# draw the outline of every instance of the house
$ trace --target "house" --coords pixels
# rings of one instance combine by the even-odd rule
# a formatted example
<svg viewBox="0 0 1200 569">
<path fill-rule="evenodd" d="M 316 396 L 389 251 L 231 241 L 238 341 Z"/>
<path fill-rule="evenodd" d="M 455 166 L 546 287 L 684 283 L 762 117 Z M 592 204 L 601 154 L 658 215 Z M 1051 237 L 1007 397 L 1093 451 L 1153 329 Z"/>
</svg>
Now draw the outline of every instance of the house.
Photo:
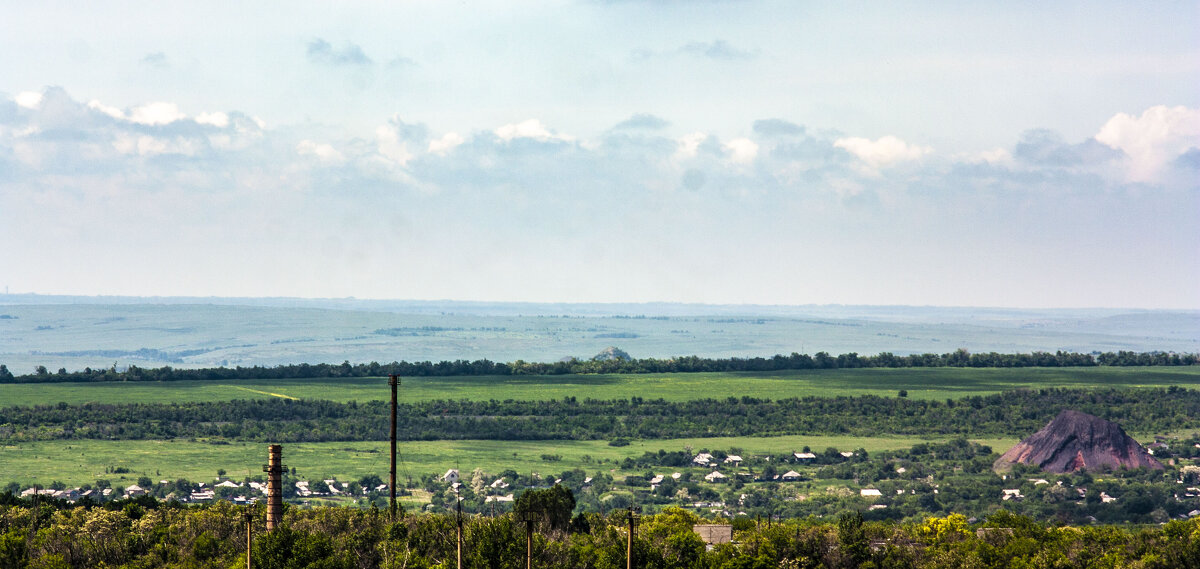
<svg viewBox="0 0 1200 569">
<path fill-rule="evenodd" d="M 665 477 L 662 475 L 655 475 L 649 482 L 651 486 L 655 486 L 661 484 L 664 480 Z"/>
<path fill-rule="evenodd" d="M 212 490 L 204 490 L 202 491 L 192 492 L 189 497 L 189 501 L 194 502 L 210 501 L 215 498 L 215 492 Z"/>
<path fill-rule="evenodd" d="M 725 458 L 723 462 L 726 464 L 732 464 L 736 466 L 742 462 L 742 458 L 738 455 L 730 455 Z"/>
<path fill-rule="evenodd" d="M 509 487 L 509 483 L 508 483 L 502 478 L 498 478 L 490 484 L 489 487 L 495 489 L 505 489 Z"/>
<path fill-rule="evenodd" d="M 1109 495 L 1102 491 L 1100 496 L 1102 503 L 1109 503 L 1117 501 L 1117 498 Z"/>
<path fill-rule="evenodd" d="M 802 475 L 794 470 L 789 470 L 789 471 L 780 476 L 780 480 L 787 481 L 797 481 L 802 479 Z"/>
<path fill-rule="evenodd" d="M 675 480 L 679 480 L 681 478 L 682 474 L 679 472 L 675 472 L 671 474 L 671 478 Z"/>
<path fill-rule="evenodd" d="M 1006 501 L 1012 499 L 1022 499 L 1023 497 L 1019 489 L 1002 489 L 1002 500 Z"/>
<path fill-rule="evenodd" d="M 130 497 L 140 496 L 146 494 L 146 490 L 142 488 L 137 484 L 133 484 L 125 489 L 125 496 Z"/>
<path fill-rule="evenodd" d="M 801 461 L 812 460 L 816 458 L 815 453 L 809 452 L 799 452 L 797 453 L 793 453 L 793 455 L 796 459 Z"/>
<path fill-rule="evenodd" d="M 703 478 L 710 482 L 715 482 L 719 480 L 723 480 L 727 478 L 727 477 L 718 471 L 714 470 Z"/>
<path fill-rule="evenodd" d="M 230 480 L 227 480 L 215 485 L 218 488 L 240 488 L 241 485 Z"/>
<path fill-rule="evenodd" d="M 705 466 L 710 466 L 713 459 L 713 456 L 709 453 L 701 453 L 693 458 L 692 462 L 698 465 Z"/>
<path fill-rule="evenodd" d="M 889 506 L 882 504 L 873 504 L 868 507 L 868 510 L 876 510 L 885 509 Z"/>
<path fill-rule="evenodd" d="M 459 476 L 459 471 L 456 469 L 449 469 L 441 478 L 443 481 L 451 483 L 451 484 L 458 483 L 460 479 Z"/>
<path fill-rule="evenodd" d="M 883 493 L 879 490 L 874 488 L 865 488 L 860 490 L 860 496 L 865 497 L 881 497 Z"/>
<path fill-rule="evenodd" d="M 854 452 L 850 451 L 844 451 L 839 453 L 842 457 L 847 458 L 852 458 L 855 454 Z"/>
<path fill-rule="evenodd" d="M 486 497 L 485 502 L 497 502 L 502 503 L 509 502 L 513 502 L 514 498 L 513 494 L 509 494 L 504 496 L 490 496 Z"/>
</svg>

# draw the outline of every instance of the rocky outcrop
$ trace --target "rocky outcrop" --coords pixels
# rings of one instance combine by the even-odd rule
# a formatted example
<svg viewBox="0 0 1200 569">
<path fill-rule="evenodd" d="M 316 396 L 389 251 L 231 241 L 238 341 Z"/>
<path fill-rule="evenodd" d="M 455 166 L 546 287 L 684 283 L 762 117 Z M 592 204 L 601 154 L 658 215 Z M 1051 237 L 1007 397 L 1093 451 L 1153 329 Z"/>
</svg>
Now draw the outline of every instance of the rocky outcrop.
<svg viewBox="0 0 1200 569">
<path fill-rule="evenodd" d="M 592 357 L 592 360 L 597 361 L 606 361 L 613 360 L 630 361 L 633 359 L 629 354 L 614 346 L 609 346 L 596 355 Z"/>
<path fill-rule="evenodd" d="M 1159 469 L 1165 468 L 1117 424 L 1085 413 L 1065 409 L 1045 427 L 1008 450 L 993 464 L 996 471 L 1008 470 L 1016 463 L 1035 465 L 1047 471 L 1057 473 L 1073 472 L 1085 468 L 1089 470 L 1145 467 Z"/>
</svg>

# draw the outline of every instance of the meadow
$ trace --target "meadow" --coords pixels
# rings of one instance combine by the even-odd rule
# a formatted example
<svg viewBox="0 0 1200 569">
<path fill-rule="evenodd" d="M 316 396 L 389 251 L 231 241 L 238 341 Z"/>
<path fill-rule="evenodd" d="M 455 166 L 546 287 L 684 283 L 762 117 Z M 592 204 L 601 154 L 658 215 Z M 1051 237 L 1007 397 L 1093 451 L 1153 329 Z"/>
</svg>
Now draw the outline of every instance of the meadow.
<svg viewBox="0 0 1200 569">
<path fill-rule="evenodd" d="M 905 449 L 922 442 L 947 440 L 942 438 L 908 437 L 788 436 L 638 440 L 622 447 L 609 446 L 605 441 L 418 441 L 398 443 L 398 477 L 416 479 L 425 474 L 440 474 L 453 467 L 468 473 L 479 467 L 493 475 L 509 468 L 521 473 L 537 472 L 548 475 L 579 467 L 591 474 L 601 470 L 622 476 L 616 463 L 627 457 L 637 457 L 648 451 L 667 451 L 737 448 L 746 455 L 791 453 L 808 446 L 817 451 L 832 447 L 842 450 L 864 449 L 869 452 Z M 0 446 L 4 475 L 0 483 L 17 482 L 22 487 L 59 481 L 70 486 L 94 483 L 98 479 L 109 479 L 114 486 L 129 486 L 142 475 L 157 480 L 185 478 L 194 482 L 213 481 L 219 468 L 235 479 L 261 475 L 261 466 L 266 460 L 266 445 L 245 442 L 170 440 L 128 441 L 71 440 L 24 443 Z M 388 442 L 338 442 L 330 443 L 297 443 L 283 446 L 284 464 L 296 469 L 300 478 L 329 478 L 350 481 L 371 473 L 386 479 L 389 468 Z M 1017 442 L 1011 439 L 972 439 L 1001 453 Z M 124 467 L 130 472 L 117 474 L 105 473 L 109 467 Z M 561 456 L 559 460 L 547 461 L 541 457 L 545 454 Z"/>
<path fill-rule="evenodd" d="M 1016 389 L 1069 388 L 1200 387 L 1200 367 L 987 368 L 934 368 L 807 370 L 772 372 L 643 374 L 629 375 L 497 376 L 403 377 L 399 398 L 406 403 L 442 399 L 496 400 L 613 399 L 636 397 L 682 401 L 702 398 L 751 397 L 767 399 L 814 396 L 829 397 L 871 394 L 890 397 L 905 389 L 909 398 L 938 400 L 996 393 Z M 41 404 L 210 402 L 274 397 L 339 401 L 388 400 L 387 378 L 323 379 L 249 380 L 243 382 L 209 381 L 0 384 L 0 406 Z"/>
</svg>

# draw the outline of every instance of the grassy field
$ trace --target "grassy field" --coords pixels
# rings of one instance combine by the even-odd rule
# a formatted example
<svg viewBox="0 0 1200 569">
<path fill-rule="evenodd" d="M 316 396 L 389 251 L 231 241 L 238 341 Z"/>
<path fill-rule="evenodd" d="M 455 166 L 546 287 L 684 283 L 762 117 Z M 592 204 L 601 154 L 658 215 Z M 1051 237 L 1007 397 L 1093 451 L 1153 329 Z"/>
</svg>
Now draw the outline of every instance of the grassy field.
<svg viewBox="0 0 1200 569">
<path fill-rule="evenodd" d="M 546 400 L 567 397 L 606 399 L 637 397 L 680 400 L 750 396 L 771 399 L 810 396 L 835 396 L 869 394 L 893 396 L 901 389 L 907 390 L 910 398 L 940 399 L 989 394 L 1019 388 L 1071 387 L 1076 388 L 1169 386 L 1200 387 L 1200 367 L 970 369 L 950 368 L 814 370 L 761 373 L 725 373 L 535 376 L 465 376 L 438 378 L 402 378 L 401 401 L 441 399 L 502 400 Z M 139 402 L 155 403 L 215 401 L 277 397 L 347 401 L 383 400 L 388 398 L 387 378 L 351 378 L 224 382 L 214 381 L 0 384 L 0 405 L 23 405 L 90 402 L 113 403 Z"/>
<path fill-rule="evenodd" d="M 604 441 L 434 441 L 406 442 L 399 444 L 399 470 L 401 477 L 443 472 L 452 467 L 469 473 L 477 467 L 494 474 L 510 468 L 520 472 L 558 473 L 578 466 L 590 472 L 613 470 L 621 459 L 661 449 L 675 451 L 690 446 L 695 450 L 740 448 L 745 454 L 790 453 L 807 445 L 819 451 L 831 446 L 843 450 L 865 449 L 869 452 L 906 448 L 929 439 L 918 437 L 848 437 L 788 436 L 768 437 L 638 440 L 625 447 L 611 447 Z M 266 461 L 266 445 L 249 443 L 214 444 L 180 440 L 154 441 L 49 441 L 0 446 L 2 465 L 0 485 L 14 480 L 23 486 L 60 481 L 73 486 L 104 478 L 116 485 L 130 485 L 140 476 L 148 476 L 155 480 L 185 478 L 196 482 L 213 480 L 219 468 L 234 478 L 261 475 L 261 465 Z M 300 443 L 284 445 L 284 463 L 297 469 L 299 477 L 351 480 L 373 473 L 385 478 L 389 468 L 387 442 Z M 976 439 L 1001 453 L 1017 441 L 1006 439 Z M 126 467 L 131 472 L 123 474 L 106 474 L 106 467 Z M 540 458 L 544 454 L 561 455 L 560 461 L 549 462 Z"/>
</svg>

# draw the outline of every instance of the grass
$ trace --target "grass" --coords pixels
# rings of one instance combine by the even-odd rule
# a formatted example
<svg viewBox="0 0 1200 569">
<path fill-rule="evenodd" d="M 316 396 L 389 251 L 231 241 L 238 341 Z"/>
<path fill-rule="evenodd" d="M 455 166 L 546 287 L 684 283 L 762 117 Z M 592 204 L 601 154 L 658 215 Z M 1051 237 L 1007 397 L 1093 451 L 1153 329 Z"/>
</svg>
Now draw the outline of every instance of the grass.
<svg viewBox="0 0 1200 569">
<path fill-rule="evenodd" d="M 739 448 L 745 454 L 788 453 L 807 445 L 819 452 L 830 446 L 843 450 L 865 449 L 869 452 L 908 448 L 920 442 L 947 440 L 943 438 L 895 437 L 786 436 L 763 437 L 635 440 L 625 447 L 611 447 L 604 441 L 425 441 L 399 443 L 399 473 L 401 479 L 458 468 L 466 473 L 478 468 L 494 474 L 510 468 L 522 473 L 536 472 L 548 475 L 577 467 L 589 471 L 616 471 L 619 460 L 662 449 L 674 451 L 690 446 L 695 450 Z M 156 480 L 186 478 L 195 482 L 213 480 L 219 468 L 235 479 L 261 474 L 261 466 L 266 460 L 266 444 L 236 442 L 225 444 L 181 440 L 119 441 L 83 441 L 34 442 L 0 446 L 0 461 L 4 465 L 0 483 L 15 481 L 25 487 L 34 483 L 47 485 L 56 480 L 75 487 L 104 477 L 117 486 L 127 486 L 143 475 Z M 300 443 L 284 445 L 284 464 L 297 469 L 299 477 L 311 479 L 333 477 L 348 481 L 373 473 L 386 479 L 389 467 L 388 442 L 338 442 L 334 443 Z M 1017 441 L 1009 439 L 973 439 L 1001 453 Z M 131 472 L 122 474 L 106 474 L 107 467 L 125 467 Z M 561 455 L 561 460 L 550 462 L 541 459 L 542 454 Z"/>
<path fill-rule="evenodd" d="M 1200 387 L 1200 366 L 1187 367 L 970 369 L 952 368 L 809 370 L 773 372 L 614 375 L 413 377 L 402 379 L 401 401 L 419 401 L 437 399 L 506 400 L 547 400 L 568 397 L 604 399 L 637 397 L 679 400 L 749 396 L 770 399 L 811 396 L 827 397 L 872 394 L 891 397 L 904 388 L 910 398 L 941 399 L 990 394 L 1012 389 L 1062 387 L 1067 388 Z M 342 379 L 298 379 L 276 380 L 12 384 L 0 384 L 0 405 L 22 405 L 95 402 L 104 403 L 159 403 L 220 401 L 276 397 L 344 401 L 383 400 L 389 398 L 386 378 L 350 378 Z"/>
</svg>

